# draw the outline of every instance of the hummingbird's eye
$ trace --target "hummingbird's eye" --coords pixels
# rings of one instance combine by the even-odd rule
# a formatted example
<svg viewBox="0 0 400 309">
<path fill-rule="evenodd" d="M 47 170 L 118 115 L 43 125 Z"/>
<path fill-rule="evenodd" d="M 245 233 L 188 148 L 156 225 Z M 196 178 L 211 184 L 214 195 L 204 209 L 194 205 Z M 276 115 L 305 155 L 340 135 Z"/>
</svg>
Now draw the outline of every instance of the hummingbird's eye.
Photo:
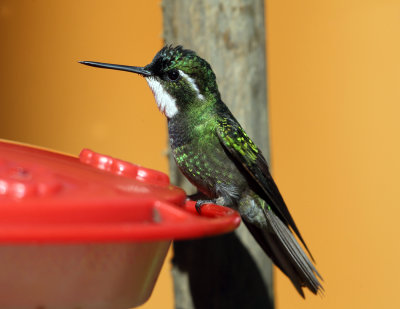
<svg viewBox="0 0 400 309">
<path fill-rule="evenodd" d="M 172 69 L 167 72 L 167 76 L 169 80 L 174 81 L 178 80 L 178 79 L 180 76 L 179 71 L 175 69 Z"/>
</svg>

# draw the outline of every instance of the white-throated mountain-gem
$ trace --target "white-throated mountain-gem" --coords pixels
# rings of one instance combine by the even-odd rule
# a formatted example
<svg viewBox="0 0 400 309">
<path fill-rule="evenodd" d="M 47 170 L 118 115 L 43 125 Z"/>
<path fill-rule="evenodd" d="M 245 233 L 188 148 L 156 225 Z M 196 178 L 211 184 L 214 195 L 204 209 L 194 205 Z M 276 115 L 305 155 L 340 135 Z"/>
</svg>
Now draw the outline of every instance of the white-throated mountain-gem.
<svg viewBox="0 0 400 309">
<path fill-rule="evenodd" d="M 304 297 L 303 286 L 315 294 L 323 289 L 318 277 L 321 278 L 312 261 L 313 259 L 271 175 L 266 161 L 261 152 L 248 136 L 227 107 L 222 101 L 218 89 L 215 76 L 209 64 L 192 51 L 179 47 L 166 46 L 158 52 L 151 63 L 144 67 L 127 66 L 85 61 L 80 63 L 91 66 L 132 72 L 143 76 L 153 92 L 159 109 L 167 117 L 170 146 L 176 162 L 183 174 L 196 186 L 203 198 L 197 200 L 196 207 L 199 212 L 201 205 L 209 202 L 233 208 L 239 212 L 246 226 L 265 252 L 272 260 L 289 278 L 300 294 Z M 310 257 L 305 253 L 291 232 L 295 233 L 306 249 Z"/>
</svg>

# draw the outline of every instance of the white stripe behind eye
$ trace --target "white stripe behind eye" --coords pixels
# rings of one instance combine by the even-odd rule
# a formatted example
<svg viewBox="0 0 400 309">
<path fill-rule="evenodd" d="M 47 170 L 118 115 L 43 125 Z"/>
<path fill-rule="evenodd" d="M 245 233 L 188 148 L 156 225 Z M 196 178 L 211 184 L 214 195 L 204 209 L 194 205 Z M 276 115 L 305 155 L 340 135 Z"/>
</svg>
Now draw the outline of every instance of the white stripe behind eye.
<svg viewBox="0 0 400 309">
<path fill-rule="evenodd" d="M 161 84 L 155 78 L 151 77 L 147 77 L 146 80 L 150 87 L 155 97 L 156 102 L 160 111 L 168 117 L 166 118 L 171 118 L 178 113 L 177 104 L 176 106 L 176 101 L 168 92 L 164 90 Z"/>
<path fill-rule="evenodd" d="M 204 96 L 200 93 L 199 89 L 196 84 L 194 80 L 195 79 L 193 79 L 185 73 L 183 71 L 179 70 L 181 76 L 187 80 L 192 86 L 192 87 L 196 92 L 199 99 L 202 100 L 204 99 Z"/>
</svg>

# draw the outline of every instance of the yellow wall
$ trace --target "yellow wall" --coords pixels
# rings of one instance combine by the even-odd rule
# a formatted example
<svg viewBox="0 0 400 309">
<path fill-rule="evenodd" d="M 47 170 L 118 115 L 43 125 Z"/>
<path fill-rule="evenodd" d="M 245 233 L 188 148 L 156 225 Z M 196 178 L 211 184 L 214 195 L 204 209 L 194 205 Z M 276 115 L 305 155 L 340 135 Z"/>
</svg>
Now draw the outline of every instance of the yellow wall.
<svg viewBox="0 0 400 309">
<path fill-rule="evenodd" d="M 168 168 L 164 154 L 167 139 L 165 118 L 158 112 L 153 96 L 144 79 L 129 73 L 91 68 L 78 64 L 78 60 L 89 60 L 142 66 L 150 62 L 153 56 L 163 45 L 161 36 L 162 30 L 161 10 L 159 1 L 105 1 L 55 1 L 51 0 L 27 1 L 0 0 L 0 137 L 47 147 L 77 155 L 84 147 L 166 172 Z M 166 308 L 171 308 L 173 303 L 172 284 L 167 263 L 153 297 L 143 308 Z"/>
<path fill-rule="evenodd" d="M 167 162 L 160 154 L 165 147 L 166 137 L 164 118 L 157 110 L 154 100 L 145 80 L 132 74 L 91 68 L 78 64 L 79 59 L 145 66 L 162 46 L 161 33 L 162 22 L 159 1 L 115 1 L 111 6 L 109 1 L 22 1 L 0 0 L 0 35 L 1 95 L 0 135 L 4 137 L 32 143 L 76 154 L 84 147 L 91 147 L 97 151 L 109 153 L 148 166 L 167 171 Z"/>
<path fill-rule="evenodd" d="M 332 1 L 303 1 L 275 0 L 267 2 L 269 86 L 273 171 L 293 215 L 318 262 L 318 266 L 325 279 L 326 294 L 324 298 L 308 296 L 306 301 L 301 300 L 294 292 L 287 280 L 278 275 L 276 284 L 278 308 L 400 308 L 399 290 L 400 230 L 398 219 L 400 212 L 400 120 L 400 1 L 377 0 L 373 1 L 338 0 Z"/>
<path fill-rule="evenodd" d="M 397 238 L 400 233 L 396 218 L 400 215 L 399 201 L 400 148 L 399 143 L 400 124 L 397 120 L 400 110 L 400 1 L 363 1 L 349 0 L 321 1 L 269 0 L 266 4 L 272 164 L 274 175 L 294 217 L 318 262 L 318 267 L 325 279 L 326 297 L 313 297 L 308 293 L 306 302 L 299 297 L 286 278 L 276 271 L 277 308 L 399 308 L 398 287 L 400 248 Z M 163 153 L 166 146 L 165 120 L 157 110 L 145 80 L 127 73 L 95 69 L 76 64 L 79 59 L 138 65 L 147 64 L 162 45 L 160 0 L 144 1 L 22 1 L 0 0 L 0 137 L 26 142 L 75 154 L 85 147 L 167 172 L 167 163 Z M 172 308 L 172 286 L 167 264 L 151 299 L 143 308 Z"/>
</svg>

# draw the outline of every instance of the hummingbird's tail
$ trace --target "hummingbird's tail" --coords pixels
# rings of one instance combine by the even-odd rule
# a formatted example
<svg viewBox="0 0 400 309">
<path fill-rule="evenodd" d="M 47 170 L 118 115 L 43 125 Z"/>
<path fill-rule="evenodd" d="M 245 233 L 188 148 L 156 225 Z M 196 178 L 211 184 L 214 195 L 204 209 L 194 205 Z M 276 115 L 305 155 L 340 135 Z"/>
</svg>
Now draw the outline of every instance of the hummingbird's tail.
<svg viewBox="0 0 400 309">
<path fill-rule="evenodd" d="M 251 233 L 266 253 L 279 268 L 286 274 L 302 297 L 304 297 L 303 287 L 307 287 L 312 293 L 316 294 L 324 290 L 318 278 L 323 279 L 309 258 L 299 244 L 287 226 L 270 210 L 266 210 L 265 215 L 267 223 L 267 227 L 262 229 L 253 224 L 248 222 L 243 217 L 243 221 Z"/>
</svg>

